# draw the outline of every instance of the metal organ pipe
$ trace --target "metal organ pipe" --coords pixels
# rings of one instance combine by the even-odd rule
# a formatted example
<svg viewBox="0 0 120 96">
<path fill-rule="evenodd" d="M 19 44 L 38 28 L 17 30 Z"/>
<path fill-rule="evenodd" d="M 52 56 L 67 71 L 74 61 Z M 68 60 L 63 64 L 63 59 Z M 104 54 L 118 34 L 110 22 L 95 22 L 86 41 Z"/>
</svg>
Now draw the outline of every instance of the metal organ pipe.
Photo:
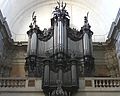
<svg viewBox="0 0 120 96">
<path fill-rule="evenodd" d="M 32 36 L 28 35 L 28 39 L 27 52 L 27 56 L 31 55 L 30 54 L 30 49 L 31 37 Z"/>
<path fill-rule="evenodd" d="M 49 84 L 49 73 L 50 75 L 49 71 L 50 73 L 49 68 L 49 61 L 45 61 L 44 64 L 45 64 L 44 69 L 44 85 L 48 86 Z"/>
<path fill-rule="evenodd" d="M 33 25 L 32 22 L 30 26 L 29 25 L 30 29 L 28 32 L 27 32 L 29 40 L 28 43 L 27 55 L 26 59 L 25 70 L 28 71 L 28 75 L 30 76 L 34 76 L 34 73 L 31 71 L 35 70 L 37 62 L 36 63 L 37 59 L 37 47 L 38 43 L 37 45 L 38 41 L 37 36 L 38 26 L 37 25 Z M 27 67 L 28 70 L 26 70 Z"/>
<path fill-rule="evenodd" d="M 86 31 L 88 32 L 84 32 L 83 41 L 83 52 L 84 56 L 92 56 L 93 55 L 93 51 L 92 40 L 92 34 L 94 34 L 90 31 Z"/>
<path fill-rule="evenodd" d="M 83 27 L 82 26 L 83 35 L 84 33 L 83 38 L 83 53 L 84 57 L 83 55 L 84 61 L 84 72 L 85 76 L 92 76 L 94 73 L 94 61 L 93 54 L 92 41 L 92 37 L 93 33 L 90 29 L 91 26 L 89 24 L 87 19 L 88 19 L 85 15 L 85 19 L 84 23 L 85 23 Z"/>
<path fill-rule="evenodd" d="M 61 52 L 66 53 L 67 51 L 67 37 L 66 24 L 66 20 L 63 20 L 67 18 L 65 18 L 57 17 L 59 18 L 54 18 L 54 53 L 59 52 Z"/>
<path fill-rule="evenodd" d="M 29 37 L 28 44 L 27 53 L 28 57 L 30 55 L 37 55 L 37 30 L 35 29 L 30 29 L 27 33 L 28 35 L 28 39 Z"/>
<path fill-rule="evenodd" d="M 72 83 L 73 86 L 77 84 L 77 69 L 76 71 L 77 67 L 76 69 L 77 63 L 75 60 L 72 60 L 71 63 L 71 71 Z"/>
<path fill-rule="evenodd" d="M 31 43 L 30 47 L 31 47 L 30 51 L 30 55 L 36 55 L 37 53 L 36 54 L 37 50 L 37 36 L 36 32 L 33 32 L 31 39 Z"/>
<path fill-rule="evenodd" d="M 85 19 L 84 23 L 84 27 L 83 25 L 82 30 L 84 35 L 83 36 L 83 44 L 84 52 L 84 56 L 92 56 L 93 55 L 92 52 L 93 54 L 92 50 L 93 52 L 92 45 L 92 37 L 93 33 L 90 29 L 91 26 L 89 25 L 88 21 L 88 17 L 85 16 L 84 19 Z"/>
<path fill-rule="evenodd" d="M 91 54 L 93 57 L 93 50 L 92 39 L 92 34 L 94 33 L 89 33 L 91 34 L 89 39 L 90 43 L 90 46 Z"/>
<path fill-rule="evenodd" d="M 85 32 L 83 38 L 83 44 L 84 52 L 84 56 L 91 55 L 91 51 L 90 48 L 91 50 L 90 46 L 91 48 L 90 44 L 90 40 L 88 35 L 89 34 Z"/>
</svg>

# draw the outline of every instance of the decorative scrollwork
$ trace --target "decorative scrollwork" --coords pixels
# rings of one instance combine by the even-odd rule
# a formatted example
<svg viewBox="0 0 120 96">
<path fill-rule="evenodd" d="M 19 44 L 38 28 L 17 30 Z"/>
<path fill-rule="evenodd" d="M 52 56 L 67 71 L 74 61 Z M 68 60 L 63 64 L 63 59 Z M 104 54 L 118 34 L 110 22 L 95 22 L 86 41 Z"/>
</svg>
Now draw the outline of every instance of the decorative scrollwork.
<svg viewBox="0 0 120 96">
<path fill-rule="evenodd" d="M 69 28 L 67 29 L 68 33 L 68 36 L 71 40 L 76 41 L 77 41 L 81 40 L 83 36 L 83 32 L 81 31 L 79 31 L 73 28 L 74 29 Z"/>
<path fill-rule="evenodd" d="M 62 81 L 58 80 L 57 82 L 58 84 L 57 85 L 57 89 L 52 92 L 51 96 L 68 96 L 67 92 L 62 89 Z"/>
<path fill-rule="evenodd" d="M 63 6 L 63 1 L 61 5 L 60 6 L 60 2 L 56 2 L 58 3 L 58 6 L 55 7 L 55 11 L 53 11 L 54 17 L 64 17 L 68 16 L 69 18 L 69 15 L 67 11 L 66 9 L 65 11 L 66 6 L 66 2 Z"/>
<path fill-rule="evenodd" d="M 37 35 L 39 40 L 46 42 L 47 41 L 53 36 L 53 28 L 49 28 L 48 31 L 45 27 L 43 31 L 39 30 Z"/>
</svg>

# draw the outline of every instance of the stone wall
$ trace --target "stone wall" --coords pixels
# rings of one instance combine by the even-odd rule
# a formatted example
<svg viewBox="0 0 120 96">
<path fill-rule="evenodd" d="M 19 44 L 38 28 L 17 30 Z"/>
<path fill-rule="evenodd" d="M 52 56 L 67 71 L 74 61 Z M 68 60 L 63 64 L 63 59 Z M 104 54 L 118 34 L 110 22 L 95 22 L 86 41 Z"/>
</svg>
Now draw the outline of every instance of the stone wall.
<svg viewBox="0 0 120 96">
<path fill-rule="evenodd" d="M 21 43 L 17 42 L 18 43 L 14 43 L 13 54 L 12 52 L 12 57 L 10 57 L 12 61 L 12 69 L 10 75 L 11 73 L 11 77 L 25 77 L 25 73 L 24 66 L 26 61 L 25 61 L 27 49 L 27 46 L 25 42 Z"/>
<path fill-rule="evenodd" d="M 5 20 L 5 19 L 2 14 L 0 10 L 0 77 L 9 77 L 10 73 L 9 75 L 11 68 L 11 64 L 10 66 L 11 62 L 11 59 L 9 57 L 11 53 L 11 49 L 13 48 L 11 48 L 13 43 L 11 38 L 11 34 L 8 26 L 6 21 Z"/>
</svg>

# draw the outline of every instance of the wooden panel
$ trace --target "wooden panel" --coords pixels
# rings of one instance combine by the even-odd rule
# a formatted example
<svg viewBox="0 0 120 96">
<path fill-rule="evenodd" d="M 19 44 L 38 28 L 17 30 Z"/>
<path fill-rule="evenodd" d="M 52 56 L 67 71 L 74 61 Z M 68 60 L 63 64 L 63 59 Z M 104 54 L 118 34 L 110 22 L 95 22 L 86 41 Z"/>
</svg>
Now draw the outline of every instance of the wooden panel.
<svg viewBox="0 0 120 96">
<path fill-rule="evenodd" d="M 85 80 L 85 86 L 88 87 L 92 87 L 92 81 L 90 80 Z"/>
<path fill-rule="evenodd" d="M 28 87 L 35 87 L 35 80 L 29 80 L 28 83 Z"/>
</svg>

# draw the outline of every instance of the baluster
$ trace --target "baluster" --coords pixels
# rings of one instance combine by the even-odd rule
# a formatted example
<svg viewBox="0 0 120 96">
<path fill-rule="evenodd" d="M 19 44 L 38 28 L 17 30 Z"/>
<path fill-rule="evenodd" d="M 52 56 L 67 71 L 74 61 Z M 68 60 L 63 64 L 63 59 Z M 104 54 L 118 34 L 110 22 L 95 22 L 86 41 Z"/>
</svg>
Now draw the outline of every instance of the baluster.
<svg viewBox="0 0 120 96">
<path fill-rule="evenodd" d="M 97 87 L 97 82 L 98 81 L 94 80 L 94 87 Z"/>
<path fill-rule="evenodd" d="M 26 80 L 24 80 L 24 86 L 23 86 L 24 88 L 26 84 Z"/>
<path fill-rule="evenodd" d="M 9 80 L 8 84 L 9 82 L 9 87 L 13 87 L 11 85 L 11 80 Z"/>
<path fill-rule="evenodd" d="M 114 87 L 117 87 L 117 80 L 114 80 Z"/>
<path fill-rule="evenodd" d="M 5 80 L 1 79 L 1 87 L 5 86 L 4 85 L 4 81 Z"/>
<path fill-rule="evenodd" d="M 120 80 L 118 80 L 118 87 L 120 87 Z"/>
<path fill-rule="evenodd" d="M 112 81 L 111 79 L 110 81 L 110 87 L 112 87 L 113 86 Z"/>
<path fill-rule="evenodd" d="M 119 87 L 119 80 L 116 80 L 116 87 Z"/>
<path fill-rule="evenodd" d="M 13 85 L 13 80 L 11 78 L 11 87 L 15 87 Z"/>
<path fill-rule="evenodd" d="M 102 87 L 102 80 L 99 80 L 99 86 Z"/>
<path fill-rule="evenodd" d="M 24 86 L 23 85 L 23 80 L 19 80 L 20 87 Z"/>
<path fill-rule="evenodd" d="M 25 86 L 24 85 L 24 80 L 21 80 L 21 87 Z"/>
<path fill-rule="evenodd" d="M 109 80 L 108 79 L 109 86 L 107 87 L 111 87 L 111 83 L 110 85 L 111 81 Z"/>
<path fill-rule="evenodd" d="M 116 87 L 119 87 L 119 80 L 116 80 Z"/>
<path fill-rule="evenodd" d="M 115 87 L 118 87 L 118 80 L 115 81 L 116 83 Z"/>
<path fill-rule="evenodd" d="M 19 80 L 16 80 L 16 83 L 17 87 L 20 87 Z"/>
<path fill-rule="evenodd" d="M 23 86 L 22 85 L 22 80 L 19 80 L 19 87 Z"/>
<path fill-rule="evenodd" d="M 13 80 L 13 86 L 16 87 L 16 82 L 17 81 Z"/>
<path fill-rule="evenodd" d="M 120 87 L 120 80 L 118 80 L 118 87 Z"/>
<path fill-rule="evenodd" d="M 112 80 L 112 87 L 115 87 L 115 80 Z"/>
<path fill-rule="evenodd" d="M 100 87 L 100 80 L 97 80 L 97 87 Z"/>
<path fill-rule="evenodd" d="M 2 80 L 0 78 L 0 88 L 2 85 Z"/>
<path fill-rule="evenodd" d="M 13 87 L 13 80 L 11 78 L 10 82 L 10 86 Z"/>
<path fill-rule="evenodd" d="M 106 85 L 105 80 L 102 80 L 102 86 L 105 87 Z"/>
<path fill-rule="evenodd" d="M 106 80 L 106 87 L 109 87 L 109 80 Z"/>
<path fill-rule="evenodd" d="M 6 79 L 4 84 L 6 85 L 3 87 L 9 87 L 7 85 L 7 81 L 9 80 Z"/>
<path fill-rule="evenodd" d="M 22 86 L 23 88 L 25 84 L 25 80 L 22 80 Z"/>
<path fill-rule="evenodd" d="M 114 83 L 113 84 L 114 87 L 116 87 L 117 81 L 118 80 L 113 80 Z"/>
<path fill-rule="evenodd" d="M 17 87 L 18 86 L 16 80 L 14 80 L 14 87 Z"/>
<path fill-rule="evenodd" d="M 2 79 L 2 87 L 6 86 L 5 85 L 5 80 Z"/>
<path fill-rule="evenodd" d="M 8 84 L 6 84 L 8 88 L 9 86 L 9 80 L 8 78 L 6 83 Z"/>
</svg>

